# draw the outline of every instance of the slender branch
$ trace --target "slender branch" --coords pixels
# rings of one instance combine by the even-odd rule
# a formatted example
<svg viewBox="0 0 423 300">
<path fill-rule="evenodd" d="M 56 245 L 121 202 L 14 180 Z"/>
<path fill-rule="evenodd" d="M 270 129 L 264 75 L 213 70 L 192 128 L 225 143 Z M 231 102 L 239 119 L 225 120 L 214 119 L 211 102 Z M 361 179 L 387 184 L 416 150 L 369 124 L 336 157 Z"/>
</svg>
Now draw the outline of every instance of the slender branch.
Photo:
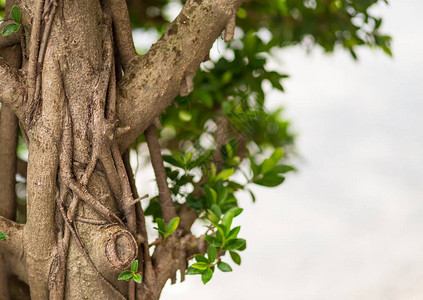
<svg viewBox="0 0 423 300">
<path fill-rule="evenodd" d="M 170 221 L 174 217 L 176 217 L 176 211 L 172 200 L 172 196 L 167 181 L 167 177 L 162 156 L 160 150 L 160 146 L 158 140 L 157 129 L 154 125 L 150 125 L 145 132 L 145 137 L 147 141 L 148 146 L 151 158 L 152 165 L 155 173 L 156 179 L 157 184 L 159 189 L 159 199 L 161 207 L 163 217 L 166 223 Z"/>
<path fill-rule="evenodd" d="M 18 158 L 17 161 L 16 173 L 20 175 L 25 178 L 27 177 L 27 170 L 28 166 L 27 162 Z"/>
<path fill-rule="evenodd" d="M 0 215 L 8 218 L 14 220 L 16 215 L 15 208 L 15 185 L 16 181 L 15 179 L 17 160 L 16 150 L 18 134 L 18 121 L 13 111 L 8 106 L 4 105 L 1 109 L 0 116 L 0 167 Z"/>
<path fill-rule="evenodd" d="M 32 23 L 31 34 L 29 48 L 28 74 L 28 95 L 29 107 L 30 111 L 26 121 L 28 122 L 34 108 L 36 101 L 35 97 L 37 88 L 37 80 L 38 76 L 37 72 L 38 66 L 37 62 L 38 60 L 40 43 L 41 33 L 42 16 L 44 7 L 44 0 L 40 0 L 35 3 L 34 17 Z"/>
<path fill-rule="evenodd" d="M 174 20 L 162 37 L 145 55 L 134 60 L 127 70 L 123 79 L 119 82 L 118 91 L 118 118 L 122 127 L 130 126 L 131 130 L 120 138 L 120 150 L 125 150 L 153 121 L 158 116 L 169 106 L 177 95 L 181 92 L 181 88 L 192 88 L 192 84 L 187 84 L 187 80 L 191 81 L 200 65 L 209 52 L 214 42 L 218 38 L 229 22 L 233 22 L 233 16 L 244 0 L 209 0 L 197 1 L 189 0 L 185 5 L 178 17 Z"/>
</svg>

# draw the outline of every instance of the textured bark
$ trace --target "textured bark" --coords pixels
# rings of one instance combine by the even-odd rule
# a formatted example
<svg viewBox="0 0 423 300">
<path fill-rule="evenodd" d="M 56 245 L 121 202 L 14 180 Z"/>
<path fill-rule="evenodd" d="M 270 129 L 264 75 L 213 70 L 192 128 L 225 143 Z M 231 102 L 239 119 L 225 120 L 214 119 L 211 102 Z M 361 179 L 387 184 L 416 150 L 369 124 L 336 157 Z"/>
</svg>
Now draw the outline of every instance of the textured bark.
<svg viewBox="0 0 423 300">
<path fill-rule="evenodd" d="M 27 179 L 27 223 L 23 227 L 0 217 L 0 229 L 11 236 L 0 244 L 3 249 L 23 255 L 32 299 L 121 299 L 158 299 L 167 279 L 175 280 L 175 274 L 179 269 L 184 275 L 188 257 L 205 251 L 204 242 L 188 233 L 194 214 L 188 209 L 180 209 L 181 228 L 164 242 L 157 245 L 153 257 L 150 257 L 144 216 L 127 163 L 125 164 L 120 153 L 159 116 L 178 94 L 185 95 L 192 91 L 194 75 L 212 45 L 229 23 L 233 26 L 233 17 L 243 0 L 189 0 L 181 13 L 158 42 L 143 56 L 137 56 L 134 49 L 125 1 L 100 0 L 84 1 L 23 0 L 19 3 L 22 13 L 24 71 L 18 71 L 0 60 L 0 102 L 8 104 L 19 119 L 28 138 L 29 152 Z M 116 280 L 118 276 L 138 256 L 144 283 L 137 286 Z M 163 175 L 164 171 L 156 136 L 150 129 L 148 140 L 157 175 Z M 165 220 L 177 216 L 164 177 L 160 191 L 167 191 L 163 201 Z M 11 43 L 0 37 L 0 45 Z"/>
<path fill-rule="evenodd" d="M 10 109 L 8 105 L 3 105 L 0 112 L 0 215 L 11 220 L 15 220 L 16 213 L 15 202 L 15 186 L 16 182 L 15 177 L 17 166 L 18 121 L 14 112 Z M 19 43 L 22 33 L 22 29 L 18 32 L 6 37 L 0 37 L 0 50 L 5 61 L 13 68 L 20 68 L 22 55 Z M 10 284 L 9 279 L 14 269 L 18 269 L 11 265 L 12 259 L 7 259 L 8 253 L 3 253 L 0 248 L 0 294 L 7 299 L 10 297 Z M 10 12 L 12 2 L 9 2 L 6 8 L 6 16 Z M 16 254 L 13 260 L 20 261 L 19 254 Z M 7 25 L 8 21 L 6 21 L 0 26 L 0 30 Z M 14 263 L 17 268 L 18 263 Z"/>
</svg>

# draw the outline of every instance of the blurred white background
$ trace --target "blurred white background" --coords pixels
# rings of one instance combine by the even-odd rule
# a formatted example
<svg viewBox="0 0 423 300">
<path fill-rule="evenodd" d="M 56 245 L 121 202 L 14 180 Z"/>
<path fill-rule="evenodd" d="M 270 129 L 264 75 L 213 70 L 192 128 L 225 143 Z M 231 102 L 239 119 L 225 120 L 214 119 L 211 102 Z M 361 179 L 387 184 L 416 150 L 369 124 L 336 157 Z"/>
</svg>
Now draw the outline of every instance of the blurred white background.
<svg viewBox="0 0 423 300">
<path fill-rule="evenodd" d="M 243 225 L 240 235 L 248 240 L 248 249 L 242 254 L 243 263 L 231 273 L 216 272 L 213 280 L 204 287 L 199 276 L 188 276 L 184 283 L 165 287 L 162 298 L 166 300 L 191 299 L 281 299 L 285 300 L 308 299 L 319 300 L 360 299 L 423 299 L 423 117 L 423 38 L 423 2 L 418 0 L 392 0 L 389 6 L 378 6 L 374 10 L 384 18 L 383 30 L 393 36 L 393 60 L 380 52 L 367 49 L 358 52 L 360 62 L 355 62 L 344 52 L 330 57 L 317 48 L 308 56 L 300 47 L 278 52 L 279 64 L 270 65 L 292 76 L 284 83 L 286 94 L 272 93 L 270 107 L 286 106 L 285 115 L 291 120 L 298 135 L 297 146 L 303 160 L 298 166 L 299 173 L 289 176 L 283 185 L 277 189 L 256 188 L 258 199 L 255 205 L 247 198 L 241 203 L 245 209 L 238 221 Z M 145 181 L 151 172 L 138 180 Z"/>
</svg>

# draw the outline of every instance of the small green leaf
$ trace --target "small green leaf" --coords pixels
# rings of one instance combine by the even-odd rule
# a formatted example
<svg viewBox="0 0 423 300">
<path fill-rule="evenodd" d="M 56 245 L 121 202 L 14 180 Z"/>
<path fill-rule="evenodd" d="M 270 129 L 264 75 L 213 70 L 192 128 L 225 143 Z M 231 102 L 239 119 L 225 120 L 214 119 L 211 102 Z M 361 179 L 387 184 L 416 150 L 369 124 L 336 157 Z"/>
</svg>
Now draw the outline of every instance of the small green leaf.
<svg viewBox="0 0 423 300">
<path fill-rule="evenodd" d="M 226 250 L 236 250 L 240 249 L 246 245 L 246 240 L 244 239 L 237 239 L 239 238 L 228 241 L 228 242 L 224 248 Z"/>
<path fill-rule="evenodd" d="M 271 157 L 272 160 L 277 164 L 282 158 L 284 154 L 284 152 L 283 148 L 276 148 Z"/>
<path fill-rule="evenodd" d="M 177 228 L 178 227 L 180 218 L 179 217 L 176 217 L 172 218 L 169 222 L 167 226 L 167 235 L 171 235 Z"/>
<path fill-rule="evenodd" d="M 222 214 L 222 212 L 220 208 L 215 204 L 214 203 L 211 207 L 211 211 L 218 217 L 219 217 L 219 219 Z"/>
<path fill-rule="evenodd" d="M 207 211 L 207 217 L 213 224 L 217 224 L 219 222 L 220 218 L 215 215 L 209 208 Z"/>
<path fill-rule="evenodd" d="M 196 275 L 204 273 L 204 270 L 200 270 L 192 267 L 189 267 L 187 270 L 186 274 L 189 275 Z"/>
<path fill-rule="evenodd" d="M 208 259 L 209 262 L 212 263 L 216 260 L 217 256 L 217 251 L 215 247 L 213 246 L 209 246 L 207 251 Z"/>
<path fill-rule="evenodd" d="M 254 183 L 260 185 L 268 187 L 274 187 L 280 185 L 285 179 L 285 177 L 280 176 L 276 174 L 271 173 L 269 173 L 265 175 L 260 179 L 256 180 L 255 179 Z"/>
<path fill-rule="evenodd" d="M 2 240 L 8 238 L 8 237 L 5 233 L 1 232 L 0 233 L 0 240 Z"/>
<path fill-rule="evenodd" d="M 205 256 L 200 254 L 196 254 L 194 257 L 197 262 L 203 262 L 207 264 L 209 263 L 209 261 Z"/>
<path fill-rule="evenodd" d="M 230 255 L 234 263 L 237 263 L 235 264 L 240 265 L 241 263 L 241 258 L 239 254 L 233 251 L 230 251 Z"/>
<path fill-rule="evenodd" d="M 242 213 L 243 211 L 243 209 L 238 207 L 239 208 L 234 208 L 234 217 L 236 217 Z"/>
<path fill-rule="evenodd" d="M 233 175 L 235 170 L 232 168 L 230 169 L 226 169 L 220 172 L 216 177 L 216 181 L 222 180 L 224 181 L 228 179 Z"/>
<path fill-rule="evenodd" d="M 210 166 L 210 173 L 212 174 L 210 174 L 213 179 L 216 175 L 216 165 L 213 163 L 211 163 Z"/>
<path fill-rule="evenodd" d="M 204 189 L 208 203 L 210 206 L 208 207 L 211 207 L 211 205 L 216 203 L 217 199 L 217 194 L 215 190 L 214 189 L 207 186 Z"/>
<path fill-rule="evenodd" d="M 224 229 L 222 229 L 222 225 L 218 225 L 220 226 L 215 228 L 217 228 L 216 235 L 217 242 L 218 241 L 220 242 L 223 243 L 225 239 L 224 237 L 225 237 L 224 233 Z"/>
<path fill-rule="evenodd" d="M 138 260 L 134 260 L 131 264 L 131 271 L 135 273 L 136 271 L 137 273 L 138 267 Z"/>
<path fill-rule="evenodd" d="M 125 280 L 127 281 L 133 278 L 133 273 L 131 272 L 132 271 L 126 270 L 124 271 L 119 275 L 118 280 Z"/>
<path fill-rule="evenodd" d="M 14 5 L 12 8 L 11 12 L 11 16 L 14 21 L 18 24 L 20 24 L 21 18 L 21 12 L 18 6 Z"/>
<path fill-rule="evenodd" d="M 182 168 L 182 170 L 185 166 L 184 162 L 178 159 L 179 157 L 178 158 L 175 154 L 174 156 L 170 155 L 163 155 L 163 160 L 168 163 L 176 167 Z"/>
<path fill-rule="evenodd" d="M 209 264 L 207 263 L 202 262 L 199 262 L 195 263 L 190 267 L 195 268 L 201 270 L 206 270 L 208 268 Z"/>
<path fill-rule="evenodd" d="M 232 270 L 231 266 L 230 265 L 226 263 L 221 261 L 221 262 L 218 263 L 217 266 L 222 272 L 231 272 Z"/>
<path fill-rule="evenodd" d="M 142 278 L 140 274 L 136 273 L 138 274 L 134 274 L 133 276 L 133 280 L 137 283 L 140 284 L 142 282 Z"/>
<path fill-rule="evenodd" d="M 238 216 L 243 210 L 240 208 L 231 208 L 225 213 L 222 219 L 222 224 L 229 230 L 231 226 L 233 219 L 237 213 Z M 227 235 L 226 233 L 225 235 Z"/>
<path fill-rule="evenodd" d="M 239 226 L 236 227 L 231 230 L 230 231 L 226 238 L 228 240 L 237 238 L 237 236 L 240 231 L 241 227 Z"/>
<path fill-rule="evenodd" d="M 216 237 L 212 236 L 207 236 L 203 238 L 205 239 L 204 240 L 210 244 L 216 247 L 220 247 L 221 246 L 221 242 L 218 241 Z"/>
<path fill-rule="evenodd" d="M 296 169 L 294 167 L 287 165 L 277 165 L 273 170 L 273 172 L 280 174 L 286 173 L 291 171 L 295 171 Z"/>
<path fill-rule="evenodd" d="M 167 233 L 166 232 L 166 226 L 164 220 L 160 218 L 157 218 L 156 220 L 156 224 L 157 222 L 159 232 Z"/>
<path fill-rule="evenodd" d="M 2 34 L 3 36 L 7 36 L 13 33 L 18 31 L 21 25 L 20 24 L 12 23 L 14 24 L 9 24 L 4 27 L 3 26 Z"/>
<path fill-rule="evenodd" d="M 265 174 L 271 171 L 276 166 L 276 162 L 272 159 L 270 158 L 266 158 L 260 166 L 260 173 Z"/>
<path fill-rule="evenodd" d="M 202 280 L 203 284 L 205 284 L 210 281 L 213 275 L 213 273 L 212 269 L 208 267 L 204 273 L 202 275 Z"/>
</svg>

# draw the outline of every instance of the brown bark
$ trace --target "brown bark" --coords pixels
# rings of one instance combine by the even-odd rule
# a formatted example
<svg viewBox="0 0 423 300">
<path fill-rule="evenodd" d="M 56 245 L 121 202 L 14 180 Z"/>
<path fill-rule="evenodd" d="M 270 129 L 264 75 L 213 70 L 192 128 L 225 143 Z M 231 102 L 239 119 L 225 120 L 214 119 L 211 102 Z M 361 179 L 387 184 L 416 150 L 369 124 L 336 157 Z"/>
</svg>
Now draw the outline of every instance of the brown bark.
<svg viewBox="0 0 423 300">
<path fill-rule="evenodd" d="M 15 177 L 17 166 L 17 154 L 18 130 L 18 121 L 14 112 L 10 109 L 8 105 L 3 105 L 0 112 L 0 215 L 11 220 L 15 220 L 16 215 L 15 200 L 15 186 L 16 182 Z M 6 37 L 0 38 L 0 50 L 4 60 L 8 63 L 10 67 L 17 69 L 21 67 L 21 49 L 19 44 L 22 33 L 22 29 L 18 32 Z M 0 252 L 0 294 L 6 298 L 10 297 L 10 288 L 9 279 L 12 274 L 9 260 L 6 259 L 6 253 Z M 5 12 L 7 16 L 10 12 L 12 3 L 9 1 Z M 7 21 L 0 26 L 0 30 L 9 22 Z M 19 254 L 14 257 L 19 260 Z"/>
</svg>

